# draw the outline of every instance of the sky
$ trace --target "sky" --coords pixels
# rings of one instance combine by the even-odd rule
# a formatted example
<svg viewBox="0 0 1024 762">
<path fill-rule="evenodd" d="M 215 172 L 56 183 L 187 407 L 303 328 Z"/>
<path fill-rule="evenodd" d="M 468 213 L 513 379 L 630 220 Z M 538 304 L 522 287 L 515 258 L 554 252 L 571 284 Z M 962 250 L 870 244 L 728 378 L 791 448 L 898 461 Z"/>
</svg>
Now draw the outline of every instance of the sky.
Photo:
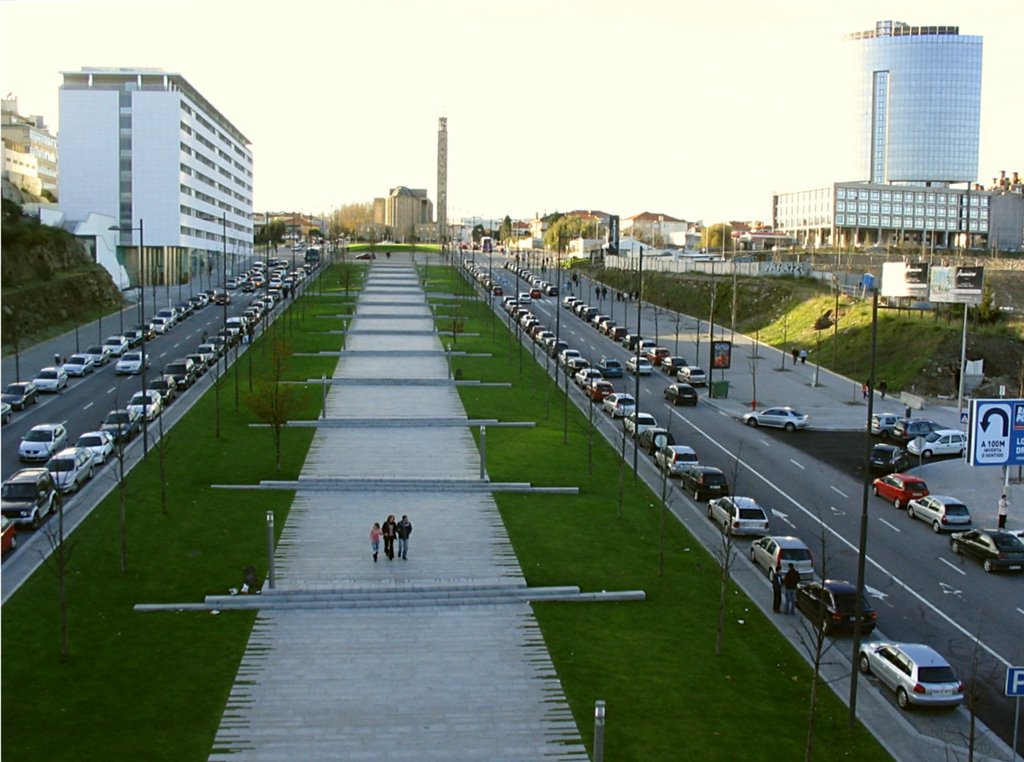
<svg viewBox="0 0 1024 762">
<path fill-rule="evenodd" d="M 646 210 L 688 220 L 770 220 L 772 193 L 815 188 L 853 178 L 843 36 L 889 18 L 917 25 L 959 25 L 961 34 L 984 36 L 979 182 L 986 183 L 1001 170 L 1024 172 L 1024 58 L 1019 54 L 1024 6 L 1019 0 L 968 3 L 945 0 L 838 3 L 833 0 L 367 0 L 246 0 L 120 0 L 0 0 L 0 90 L 18 97 L 21 114 L 42 114 L 52 129 L 59 129 L 58 94 L 62 72 L 89 67 L 148 67 L 181 74 L 250 140 L 255 162 L 254 210 L 324 212 L 347 203 L 367 202 L 399 185 L 425 189 L 436 204 L 437 118 L 448 117 L 448 217 L 529 218 L 546 212 L 593 209 L 626 217 Z"/>
</svg>

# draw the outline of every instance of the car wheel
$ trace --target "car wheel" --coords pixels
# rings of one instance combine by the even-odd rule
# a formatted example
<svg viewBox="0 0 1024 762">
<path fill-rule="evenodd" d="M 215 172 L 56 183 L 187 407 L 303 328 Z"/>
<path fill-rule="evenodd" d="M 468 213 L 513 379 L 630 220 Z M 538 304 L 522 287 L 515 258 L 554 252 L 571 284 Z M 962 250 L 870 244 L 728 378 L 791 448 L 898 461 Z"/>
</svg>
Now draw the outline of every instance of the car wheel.
<svg viewBox="0 0 1024 762">
<path fill-rule="evenodd" d="M 796 429 L 795 425 L 791 422 L 787 422 L 784 427 L 785 431 L 789 432 L 791 433 L 795 431 Z"/>
<path fill-rule="evenodd" d="M 871 675 L 870 663 L 868 658 L 866 654 L 861 654 L 858 663 L 860 672 L 865 675 Z"/>
<path fill-rule="evenodd" d="M 90 466 L 89 470 L 87 472 L 86 481 L 90 481 L 93 477 L 94 471 L 94 467 Z"/>
<path fill-rule="evenodd" d="M 961 555 L 961 548 L 958 542 L 954 540 L 951 543 L 951 548 L 954 554 Z"/>
<path fill-rule="evenodd" d="M 911 519 L 915 518 L 915 515 L 914 510 L 912 506 L 908 505 L 907 510 L 908 515 Z"/>
<path fill-rule="evenodd" d="M 898 510 L 902 509 L 902 505 L 900 500 L 899 498 L 895 498 L 893 502 L 895 508 Z"/>
<path fill-rule="evenodd" d="M 995 572 L 995 567 L 991 560 L 992 559 L 986 559 L 983 563 L 983 568 L 985 572 L 990 573 Z"/>
<path fill-rule="evenodd" d="M 39 526 L 41 525 L 42 517 L 41 513 L 37 511 L 33 516 L 31 526 L 34 530 L 38 530 Z"/>
<path fill-rule="evenodd" d="M 758 421 L 754 418 L 749 418 L 747 421 L 747 425 L 756 428 L 758 425 Z"/>
<path fill-rule="evenodd" d="M 908 695 L 902 687 L 897 689 L 896 700 L 899 707 L 904 710 L 908 710 L 910 706 Z"/>
<path fill-rule="evenodd" d="M 830 627 L 828 619 L 823 618 L 820 623 L 820 629 L 823 635 L 828 635 L 830 632 Z"/>
<path fill-rule="evenodd" d="M 693 494 L 693 499 L 695 502 L 699 502 L 700 498 L 699 490 L 698 489 L 694 489 Z"/>
<path fill-rule="evenodd" d="M 938 520 L 933 520 L 932 524 L 932 528 L 933 532 L 937 534 L 941 532 L 941 528 L 940 524 Z"/>
<path fill-rule="evenodd" d="M 877 486 L 873 485 L 872 488 L 872 492 L 874 496 L 878 496 L 878 490 Z"/>
<path fill-rule="evenodd" d="M 932 451 L 930 450 L 925 450 L 922 452 L 922 456 L 924 459 L 928 459 L 932 457 Z"/>
<path fill-rule="evenodd" d="M 707 515 L 709 519 L 714 520 L 713 517 L 713 510 L 711 505 L 709 502 L 709 504 L 706 510 L 707 510 Z"/>
<path fill-rule="evenodd" d="M 10 545 L 10 549 L 13 550 L 17 547 L 17 542 L 16 535 L 11 537 Z"/>
</svg>

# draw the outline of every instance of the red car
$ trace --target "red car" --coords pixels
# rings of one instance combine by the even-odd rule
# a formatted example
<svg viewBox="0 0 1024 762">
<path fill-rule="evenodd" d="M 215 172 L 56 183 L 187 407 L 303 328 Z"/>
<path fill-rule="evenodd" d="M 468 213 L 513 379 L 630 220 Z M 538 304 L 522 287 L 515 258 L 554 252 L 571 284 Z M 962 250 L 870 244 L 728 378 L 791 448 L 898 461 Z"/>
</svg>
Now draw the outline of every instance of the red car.
<svg viewBox="0 0 1024 762">
<path fill-rule="evenodd" d="M 500 285 L 496 285 L 492 287 L 492 294 L 495 296 L 503 296 L 503 289 Z"/>
<path fill-rule="evenodd" d="M 653 366 L 659 366 L 661 363 L 663 358 L 669 357 L 671 353 L 666 347 L 654 347 L 644 354 Z"/>
<path fill-rule="evenodd" d="M 5 554 L 16 547 L 16 526 L 14 522 L 3 516 L 2 521 L 2 534 L 0 534 L 0 547 L 2 547 L 2 554 Z"/>
<path fill-rule="evenodd" d="M 889 475 L 875 479 L 872 490 L 875 495 L 892 502 L 897 509 L 905 508 L 909 500 L 926 496 L 930 493 L 925 482 L 917 476 L 901 473 L 894 473 Z"/>
<path fill-rule="evenodd" d="M 586 387 L 585 391 L 586 395 L 596 403 L 600 403 L 606 397 L 614 392 L 614 388 L 611 382 L 600 380 L 596 380 Z"/>
<path fill-rule="evenodd" d="M 543 296 L 541 289 L 537 287 L 533 287 L 530 291 L 530 295 L 532 299 L 541 299 Z"/>
</svg>

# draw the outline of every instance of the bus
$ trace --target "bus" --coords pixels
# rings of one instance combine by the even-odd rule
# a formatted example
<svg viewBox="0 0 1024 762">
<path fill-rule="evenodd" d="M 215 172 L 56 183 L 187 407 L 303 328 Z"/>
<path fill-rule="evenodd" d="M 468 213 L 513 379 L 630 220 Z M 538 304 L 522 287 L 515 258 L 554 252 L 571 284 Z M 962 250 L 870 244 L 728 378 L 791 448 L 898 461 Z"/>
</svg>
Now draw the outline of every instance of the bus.
<svg viewBox="0 0 1024 762">
<path fill-rule="evenodd" d="M 485 236 L 480 238 L 480 247 L 482 252 L 493 252 L 493 240 L 491 237 Z"/>
</svg>

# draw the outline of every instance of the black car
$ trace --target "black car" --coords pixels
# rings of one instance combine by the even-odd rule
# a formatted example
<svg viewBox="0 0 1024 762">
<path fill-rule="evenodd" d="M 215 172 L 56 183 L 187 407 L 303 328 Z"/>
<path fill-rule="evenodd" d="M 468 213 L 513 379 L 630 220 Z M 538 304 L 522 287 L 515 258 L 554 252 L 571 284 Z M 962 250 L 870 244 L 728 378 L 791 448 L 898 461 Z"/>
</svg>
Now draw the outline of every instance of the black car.
<svg viewBox="0 0 1024 762">
<path fill-rule="evenodd" d="M 100 430 L 110 432 L 116 442 L 127 443 L 141 430 L 142 422 L 141 414 L 135 409 L 115 409 L 108 414 L 101 425 Z"/>
<path fill-rule="evenodd" d="M 663 427 L 654 426 L 642 429 L 638 437 L 638 446 L 651 455 L 666 446 L 676 444 L 672 433 Z"/>
<path fill-rule="evenodd" d="M 667 401 L 675 405 L 689 405 L 694 406 L 698 404 L 698 396 L 693 387 L 689 384 L 683 383 L 669 385 L 664 391 L 664 396 Z"/>
<path fill-rule="evenodd" d="M 870 464 L 872 472 L 887 474 L 902 471 L 909 465 L 910 461 L 909 457 L 903 448 L 888 444 L 878 444 L 873 446 L 870 455 Z"/>
<path fill-rule="evenodd" d="M 35 528 L 39 526 L 43 518 L 57 509 L 60 505 L 61 498 L 49 472 L 45 467 L 20 469 L 3 483 L 0 493 L 2 515 L 17 524 L 28 524 Z"/>
<path fill-rule="evenodd" d="M 160 394 L 162 402 L 165 407 L 171 403 L 176 398 L 177 390 L 177 386 L 174 380 L 161 377 L 152 381 L 148 384 L 147 389 L 154 391 Z"/>
<path fill-rule="evenodd" d="M 964 532 L 954 532 L 949 540 L 954 553 L 962 554 L 981 562 L 984 570 L 990 573 L 996 571 L 1021 571 L 1024 567 L 1024 542 L 1011 533 L 997 530 L 972 530 Z"/>
<path fill-rule="evenodd" d="M 690 467 L 680 473 L 680 489 L 685 493 L 691 494 L 694 500 L 698 502 L 711 498 L 730 495 L 730 490 L 727 480 L 720 468 L 699 465 Z"/>
<path fill-rule="evenodd" d="M 18 410 L 22 410 L 30 404 L 34 404 L 38 403 L 38 389 L 33 382 L 17 382 L 10 384 L 4 388 L 2 395 L 2 401 L 10 404 L 13 409 Z"/>
<path fill-rule="evenodd" d="M 197 380 L 197 375 L 194 362 L 187 358 L 180 358 L 164 366 L 163 377 L 172 377 L 176 383 L 178 390 L 182 391 L 187 389 Z"/>
<path fill-rule="evenodd" d="M 673 377 L 677 375 L 679 370 L 683 367 L 689 365 L 685 358 L 678 356 L 663 357 L 659 366 L 665 374 Z"/>
<path fill-rule="evenodd" d="M 129 348 L 135 348 L 141 345 L 143 338 L 143 333 L 142 329 L 137 328 L 135 329 L 129 329 L 125 330 L 124 335 L 127 341 Z"/>
<path fill-rule="evenodd" d="M 913 418 L 909 419 L 903 419 L 896 424 L 892 431 L 891 436 L 893 439 L 905 444 L 919 436 L 924 437 L 933 432 L 945 428 L 944 426 L 932 420 L 919 418 Z"/>
<path fill-rule="evenodd" d="M 852 632 L 855 623 L 856 587 L 846 581 L 826 580 L 802 583 L 797 587 L 796 600 L 797 608 L 814 626 L 820 628 L 827 634 L 839 632 Z M 861 600 L 861 634 L 866 635 L 876 627 L 877 614 L 865 598 Z"/>
</svg>

